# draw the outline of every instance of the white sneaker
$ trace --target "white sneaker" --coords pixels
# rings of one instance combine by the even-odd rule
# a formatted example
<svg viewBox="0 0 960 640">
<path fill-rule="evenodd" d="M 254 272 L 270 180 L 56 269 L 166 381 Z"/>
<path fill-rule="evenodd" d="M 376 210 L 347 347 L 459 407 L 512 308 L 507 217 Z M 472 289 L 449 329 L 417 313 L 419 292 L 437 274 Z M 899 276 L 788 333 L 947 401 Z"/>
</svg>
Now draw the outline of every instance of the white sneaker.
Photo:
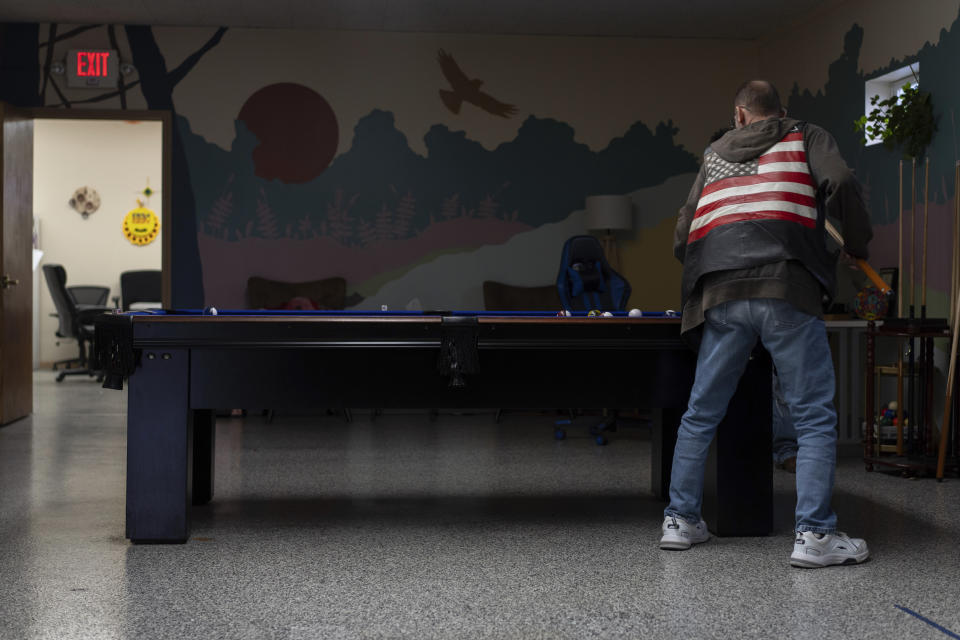
<svg viewBox="0 0 960 640">
<path fill-rule="evenodd" d="M 662 536 L 659 545 L 661 549 L 674 550 L 688 550 L 692 545 L 707 541 L 711 537 L 706 524 L 702 518 L 697 524 L 692 524 L 679 517 L 666 516 L 662 525 Z"/>
<path fill-rule="evenodd" d="M 851 538 L 844 533 L 824 534 L 819 539 L 817 534 L 807 531 L 797 531 L 794 548 L 790 561 L 792 566 L 806 568 L 818 568 L 833 565 L 857 564 L 865 561 L 869 556 L 869 550 L 864 539 Z"/>
</svg>

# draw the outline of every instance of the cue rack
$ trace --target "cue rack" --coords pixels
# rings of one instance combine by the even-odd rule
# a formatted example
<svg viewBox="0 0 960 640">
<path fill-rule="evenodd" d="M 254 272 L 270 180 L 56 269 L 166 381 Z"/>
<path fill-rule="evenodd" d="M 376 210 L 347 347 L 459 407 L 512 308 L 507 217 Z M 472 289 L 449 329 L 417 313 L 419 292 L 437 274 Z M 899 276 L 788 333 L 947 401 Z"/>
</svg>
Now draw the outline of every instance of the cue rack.
<svg viewBox="0 0 960 640">
<path fill-rule="evenodd" d="M 898 468 L 906 477 L 928 472 L 941 481 L 946 470 L 960 471 L 960 446 L 957 423 L 959 394 L 955 394 L 960 305 L 960 161 L 955 162 L 950 262 L 951 274 L 946 317 L 928 317 L 927 301 L 930 157 L 926 157 L 921 168 L 915 158 L 898 162 L 898 265 L 896 310 L 883 319 L 868 319 L 867 336 L 864 461 L 869 472 L 877 465 Z M 936 432 L 934 409 L 934 341 L 938 338 L 949 338 L 950 353 L 941 430 Z M 875 376 L 897 376 L 896 396 L 895 445 L 879 424 L 884 408 L 877 414 Z M 897 343 L 897 360 L 893 366 L 878 366 L 875 361 L 876 340 L 881 337 L 895 339 Z M 909 207 L 904 207 L 905 186 L 909 186 Z M 922 200 L 918 197 L 919 175 L 922 179 Z M 908 235 L 910 240 L 907 252 L 903 246 Z M 909 178 L 904 179 L 905 168 L 910 172 Z"/>
</svg>

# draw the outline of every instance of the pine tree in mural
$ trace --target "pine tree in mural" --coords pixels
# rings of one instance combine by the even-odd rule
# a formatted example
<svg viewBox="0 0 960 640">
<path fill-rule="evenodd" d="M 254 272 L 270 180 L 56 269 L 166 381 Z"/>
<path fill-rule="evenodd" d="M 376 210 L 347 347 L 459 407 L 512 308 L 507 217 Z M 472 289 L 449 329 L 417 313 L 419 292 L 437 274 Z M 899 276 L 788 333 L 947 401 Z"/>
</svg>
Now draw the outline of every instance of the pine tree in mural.
<svg viewBox="0 0 960 640">
<path fill-rule="evenodd" d="M 312 222 L 310 218 L 309 214 L 304 214 L 304 216 L 297 221 L 297 236 L 302 239 L 309 239 L 315 237 L 317 235 L 312 226 Z"/>
<path fill-rule="evenodd" d="M 233 193 L 230 189 L 236 175 L 231 174 L 221 194 L 213 204 L 207 217 L 205 225 L 208 234 L 223 238 L 228 232 L 227 227 L 227 223 L 233 212 Z"/>
<path fill-rule="evenodd" d="M 395 219 L 395 236 L 398 238 L 405 238 L 413 235 L 411 227 L 413 219 L 416 214 L 416 197 L 409 191 L 401 198 L 397 208 Z"/>
<path fill-rule="evenodd" d="M 376 241 L 376 231 L 374 226 L 363 220 L 361 220 L 358 226 L 357 232 L 357 236 L 361 245 L 364 246 L 368 246 Z"/>
<path fill-rule="evenodd" d="M 487 219 L 495 217 L 498 209 L 498 204 L 491 195 L 487 195 L 480 203 L 477 210 L 477 217 Z"/>
<path fill-rule="evenodd" d="M 328 204 L 327 211 L 327 220 L 326 231 L 328 235 L 341 244 L 350 245 L 354 235 L 353 220 L 350 212 L 359 195 L 355 195 L 345 203 L 342 189 L 337 189 L 335 194 L 334 201 Z"/>
<path fill-rule="evenodd" d="M 440 212 L 443 219 L 449 220 L 455 218 L 459 213 L 459 199 L 460 195 L 458 193 L 443 199 Z"/>
<path fill-rule="evenodd" d="M 386 203 L 382 203 L 380 212 L 375 217 L 373 230 L 373 234 L 376 241 L 381 242 L 394 239 L 395 235 L 394 215 L 392 210 L 389 209 Z"/>
<path fill-rule="evenodd" d="M 268 239 L 274 239 L 279 237 L 277 226 L 277 217 L 270 207 L 265 190 L 261 186 L 260 195 L 258 198 L 256 214 L 258 236 Z"/>
</svg>

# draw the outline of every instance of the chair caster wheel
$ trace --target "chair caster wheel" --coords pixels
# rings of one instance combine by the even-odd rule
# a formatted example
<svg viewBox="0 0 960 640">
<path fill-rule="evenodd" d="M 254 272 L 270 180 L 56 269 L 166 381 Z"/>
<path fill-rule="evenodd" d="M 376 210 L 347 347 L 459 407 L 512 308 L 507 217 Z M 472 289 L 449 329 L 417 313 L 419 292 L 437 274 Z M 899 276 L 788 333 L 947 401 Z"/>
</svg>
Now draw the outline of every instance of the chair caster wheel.
<svg viewBox="0 0 960 640">
<path fill-rule="evenodd" d="M 563 429 L 556 429 L 554 432 L 554 436 L 555 440 L 564 440 L 566 437 L 566 431 Z"/>
<path fill-rule="evenodd" d="M 603 446 L 607 445 L 609 441 L 608 442 L 607 438 L 601 435 L 597 435 L 599 436 L 596 436 L 595 441 L 598 446 Z"/>
</svg>

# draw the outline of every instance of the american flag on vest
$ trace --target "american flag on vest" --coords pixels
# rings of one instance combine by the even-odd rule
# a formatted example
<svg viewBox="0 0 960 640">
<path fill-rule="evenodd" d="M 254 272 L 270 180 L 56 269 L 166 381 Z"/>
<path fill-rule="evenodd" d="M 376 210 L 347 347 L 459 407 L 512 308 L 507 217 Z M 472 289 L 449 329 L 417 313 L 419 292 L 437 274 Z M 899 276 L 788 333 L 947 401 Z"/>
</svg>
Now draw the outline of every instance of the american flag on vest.
<svg viewBox="0 0 960 640">
<path fill-rule="evenodd" d="M 701 239 L 717 227 L 735 222 L 759 220 L 784 220 L 798 223 L 810 228 L 816 227 L 817 215 L 814 183 L 807 162 L 802 132 L 795 126 L 787 135 L 754 160 L 742 163 L 728 162 L 712 151 L 705 155 L 705 186 L 702 191 L 688 237 L 688 244 Z"/>
</svg>

